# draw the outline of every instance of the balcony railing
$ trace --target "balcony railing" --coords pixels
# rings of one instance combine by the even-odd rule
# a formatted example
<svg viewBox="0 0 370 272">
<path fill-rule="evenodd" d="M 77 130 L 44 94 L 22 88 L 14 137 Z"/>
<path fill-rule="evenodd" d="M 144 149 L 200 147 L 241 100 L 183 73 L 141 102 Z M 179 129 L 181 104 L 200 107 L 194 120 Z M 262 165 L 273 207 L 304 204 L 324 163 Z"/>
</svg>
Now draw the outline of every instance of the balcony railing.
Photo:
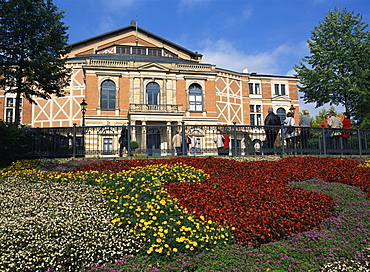
<svg viewBox="0 0 370 272">
<path fill-rule="evenodd" d="M 182 113 L 182 105 L 177 105 L 165 104 L 157 105 L 139 104 L 130 104 L 129 112 L 132 113 Z"/>
</svg>

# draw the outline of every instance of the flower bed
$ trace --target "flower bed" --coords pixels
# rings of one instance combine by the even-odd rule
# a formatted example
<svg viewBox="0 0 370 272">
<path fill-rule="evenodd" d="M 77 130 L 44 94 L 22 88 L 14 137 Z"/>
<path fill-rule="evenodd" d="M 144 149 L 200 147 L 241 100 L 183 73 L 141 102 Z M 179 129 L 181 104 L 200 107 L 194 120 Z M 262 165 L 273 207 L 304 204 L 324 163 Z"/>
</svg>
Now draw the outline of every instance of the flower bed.
<svg viewBox="0 0 370 272">
<path fill-rule="evenodd" d="M 334 214 L 334 201 L 331 195 L 305 190 L 299 187 L 292 187 L 287 184 L 317 177 L 329 182 L 339 182 L 356 186 L 369 194 L 370 169 L 358 167 L 359 161 L 344 159 L 314 158 L 310 157 L 304 158 L 291 157 L 272 162 L 240 162 L 217 158 L 178 158 L 166 160 L 144 160 L 104 161 L 81 166 L 75 172 L 61 173 L 52 173 L 35 170 L 26 170 L 18 171 L 14 169 L 5 175 L 21 175 L 36 183 L 45 180 L 73 183 L 82 183 L 98 186 L 116 215 L 112 221 L 121 226 L 129 225 L 132 234 L 144 240 L 146 253 L 150 255 L 152 261 L 182 253 L 192 256 L 193 252 L 207 250 L 214 250 L 219 246 L 231 245 L 235 240 L 238 244 L 256 246 L 285 238 L 289 235 L 322 228 L 324 220 Z M 323 165 L 330 171 L 323 171 Z"/>
<path fill-rule="evenodd" d="M 84 267 L 98 263 L 107 263 L 121 258 L 126 254 L 137 254 L 143 246 L 142 239 L 131 234 L 127 228 L 116 228 L 110 221 L 114 219 L 106 203 L 104 197 L 93 188 L 80 183 L 54 183 L 50 182 L 30 183 L 18 177 L 10 177 L 0 181 L 0 271 L 45 271 L 50 267 L 61 269 L 65 271 L 75 271 Z"/>
</svg>

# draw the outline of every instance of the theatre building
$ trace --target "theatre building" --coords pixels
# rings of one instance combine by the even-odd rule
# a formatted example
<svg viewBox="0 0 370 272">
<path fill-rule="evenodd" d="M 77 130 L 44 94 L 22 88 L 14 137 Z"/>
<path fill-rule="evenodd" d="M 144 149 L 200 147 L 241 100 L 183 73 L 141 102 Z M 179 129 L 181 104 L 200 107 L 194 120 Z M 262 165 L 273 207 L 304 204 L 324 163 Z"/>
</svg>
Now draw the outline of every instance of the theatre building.
<svg viewBox="0 0 370 272">
<path fill-rule="evenodd" d="M 65 96 L 48 100 L 34 98 L 38 105 L 31 105 L 24 98 L 21 104 L 21 123 L 33 127 L 70 127 L 74 124 L 82 126 L 82 116 L 80 104 L 83 100 L 87 104 L 84 118 L 86 126 L 122 125 L 129 123 L 133 125 L 169 125 L 185 123 L 189 125 L 262 125 L 269 107 L 273 107 L 275 112 L 283 118 L 293 105 L 299 111 L 297 82 L 297 78 L 289 76 L 266 75 L 247 71 L 239 72 L 218 68 L 216 64 L 202 63 L 202 54 L 194 52 L 134 25 L 122 28 L 71 44 L 71 51 L 68 57 L 67 65 L 73 69 L 70 84 L 65 90 Z M 4 94 L 4 90 L 0 90 L 0 106 L 3 120 L 10 121 L 14 120 L 15 94 Z"/>
</svg>

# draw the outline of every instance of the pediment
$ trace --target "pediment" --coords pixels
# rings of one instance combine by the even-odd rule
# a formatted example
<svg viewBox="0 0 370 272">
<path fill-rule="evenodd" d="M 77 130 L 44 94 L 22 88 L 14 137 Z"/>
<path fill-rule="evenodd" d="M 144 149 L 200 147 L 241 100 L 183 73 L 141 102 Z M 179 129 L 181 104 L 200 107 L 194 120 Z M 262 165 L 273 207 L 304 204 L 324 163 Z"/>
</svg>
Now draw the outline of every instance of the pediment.
<svg viewBox="0 0 370 272">
<path fill-rule="evenodd" d="M 166 67 L 157 63 L 149 63 L 138 67 L 138 70 L 143 70 L 160 71 L 167 71 L 170 69 Z"/>
<path fill-rule="evenodd" d="M 285 102 L 289 102 L 292 100 L 288 97 L 290 96 L 284 95 L 278 95 L 280 96 L 276 96 L 272 97 L 272 101 L 280 101 Z"/>
</svg>

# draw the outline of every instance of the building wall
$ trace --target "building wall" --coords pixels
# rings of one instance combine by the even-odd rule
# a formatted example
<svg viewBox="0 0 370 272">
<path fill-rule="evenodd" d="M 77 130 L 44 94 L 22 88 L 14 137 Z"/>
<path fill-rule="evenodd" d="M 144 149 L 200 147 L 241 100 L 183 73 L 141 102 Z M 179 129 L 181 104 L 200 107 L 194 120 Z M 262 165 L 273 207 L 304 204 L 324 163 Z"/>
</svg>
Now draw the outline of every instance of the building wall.
<svg viewBox="0 0 370 272">
<path fill-rule="evenodd" d="M 79 58 L 68 62 L 68 66 L 73 69 L 70 85 L 65 89 L 66 93 L 64 97 L 47 100 L 35 98 L 37 105 L 32 105 L 23 99 L 22 112 L 22 122 L 33 127 L 52 127 L 82 125 L 82 117 L 80 104 L 84 98 L 88 105 L 85 117 L 85 125 L 120 125 L 129 122 L 136 122 L 172 124 L 179 124 L 183 121 L 187 124 L 237 124 L 248 125 L 252 124 L 250 108 L 253 106 L 262 108 L 259 114 L 263 121 L 269 107 L 273 107 L 275 111 L 280 108 L 288 112 L 292 104 L 299 111 L 297 82 L 296 78 L 243 73 L 240 73 L 217 68 L 213 65 L 209 65 L 193 62 L 170 62 L 171 58 L 166 58 L 164 62 L 136 61 L 119 61 L 87 57 L 84 61 Z M 92 38 L 72 46 L 71 57 L 83 54 L 95 54 L 97 50 L 115 44 L 136 45 L 136 32 L 131 28 L 113 33 L 109 33 L 100 37 Z M 138 112 L 131 108 L 135 103 L 139 107 L 146 104 L 145 86 L 152 81 L 160 84 L 160 105 L 174 105 L 175 111 L 169 110 L 156 112 L 151 110 Z M 189 60 L 195 58 L 188 51 L 164 40 L 145 32 L 138 32 L 138 45 L 163 47 L 177 54 L 181 60 Z M 109 110 L 102 110 L 100 104 L 100 93 L 102 81 L 109 79 L 116 83 L 116 108 Z M 203 94 L 203 111 L 189 111 L 189 86 L 194 83 L 200 84 Z M 286 95 L 274 95 L 274 84 L 285 85 Z M 0 108 L 3 113 L 0 119 L 5 119 L 5 96 L 3 90 L 0 94 Z M 249 83 L 260 84 L 260 94 L 249 94 Z"/>
</svg>

